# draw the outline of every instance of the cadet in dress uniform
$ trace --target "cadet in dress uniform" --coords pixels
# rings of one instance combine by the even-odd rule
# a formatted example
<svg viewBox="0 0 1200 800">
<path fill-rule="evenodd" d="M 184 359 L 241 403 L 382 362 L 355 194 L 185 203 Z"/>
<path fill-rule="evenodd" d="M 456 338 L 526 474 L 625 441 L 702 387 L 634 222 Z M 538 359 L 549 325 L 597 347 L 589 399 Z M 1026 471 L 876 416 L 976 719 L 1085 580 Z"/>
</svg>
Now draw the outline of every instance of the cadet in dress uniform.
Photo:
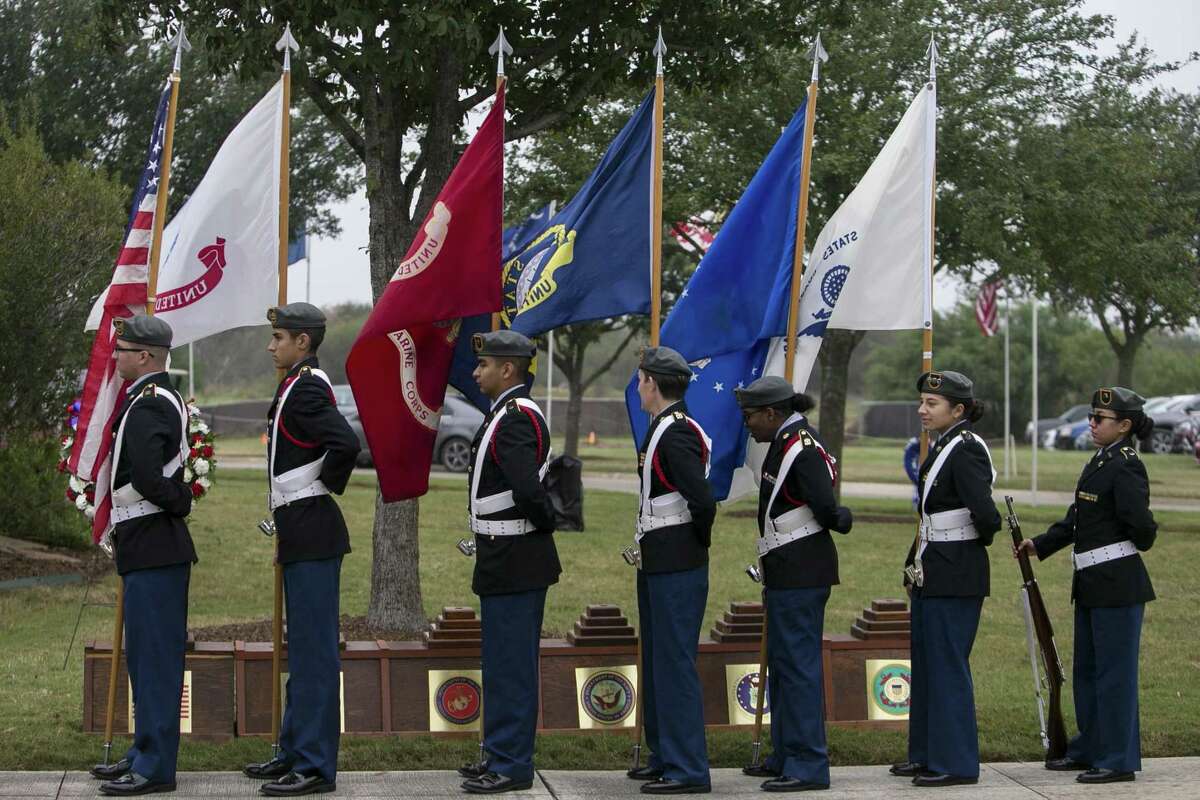
<svg viewBox="0 0 1200 800">
<path fill-rule="evenodd" d="M 683 398 L 693 373 L 681 354 L 664 346 L 644 349 L 638 371 L 638 391 L 643 409 L 653 416 L 638 456 L 641 499 L 636 536 L 640 549 L 637 589 L 643 657 L 641 671 L 644 728 L 650 754 L 647 766 L 626 772 L 630 778 L 647 781 L 640 790 L 649 794 L 705 793 L 711 789 L 704 728 L 702 693 L 696 666 L 698 644 L 708 592 L 708 552 L 716 506 L 707 477 L 712 441 L 688 414 Z"/>
<path fill-rule="evenodd" d="M 973 398 L 973 383 L 962 373 L 949 371 L 923 373 L 916 384 L 920 395 L 919 417 L 923 428 L 931 437 L 928 454 L 920 470 L 920 538 L 906 560 L 905 583 L 911 594 L 911 647 L 912 685 L 907 762 L 892 766 L 892 774 L 912 778 L 915 784 L 929 787 L 977 783 L 979 771 L 978 741 L 973 688 L 969 659 L 978 627 L 983 601 L 990 591 L 990 567 L 986 549 L 1002 524 L 991 495 L 995 474 L 986 444 L 971 431 L 971 424 L 983 415 L 983 404 Z"/>
<path fill-rule="evenodd" d="M 106 795 L 131 795 L 174 790 L 180 732 L 179 717 L 183 681 L 190 568 L 198 560 L 185 519 L 191 510 L 192 493 L 182 478 L 186 453 L 187 412 L 185 402 L 171 386 L 165 366 L 173 334 L 168 324 L 154 317 L 141 315 L 114 321 L 117 337 L 115 351 L 116 369 L 121 378 L 132 383 L 113 427 L 112 534 L 117 570 L 124 582 L 124 631 L 127 663 L 135 709 L 135 733 L 132 747 L 117 764 L 93 767 L 92 776 L 109 780 L 99 788 Z"/>
<path fill-rule="evenodd" d="M 537 350 L 532 341 L 518 332 L 506 330 L 474 335 L 472 343 L 478 362 L 473 375 L 480 389 L 493 403 L 472 443 L 472 458 L 469 470 L 469 516 L 476 547 L 472 590 L 480 597 L 482 638 L 482 676 L 486 708 L 483 715 L 483 745 L 488 758 L 459 768 L 466 792 L 486 794 L 531 788 L 534 773 L 533 758 L 537 724 L 540 638 L 547 587 L 557 582 L 561 569 L 553 537 L 555 520 L 552 502 L 542 483 L 550 460 L 550 431 L 539 408 L 529 397 L 527 384 L 529 365 Z"/>
<path fill-rule="evenodd" d="M 244 767 L 248 778 L 276 779 L 261 786 L 262 793 L 276 797 L 334 791 L 340 731 L 339 583 L 342 558 L 351 549 L 345 520 L 331 493 L 344 492 L 360 449 L 357 437 L 337 408 L 331 382 L 319 367 L 316 354 L 325 332 L 325 316 L 316 306 L 299 302 L 268 309 L 267 317 L 273 328 L 268 350 L 276 367 L 286 371 L 269 411 L 267 449 L 271 508 L 278 541 L 278 561 L 282 566 L 286 603 L 288 666 L 287 698 L 279 736 L 279 753 L 269 761 Z"/>
<path fill-rule="evenodd" d="M 1100 448 L 1083 470 L 1078 481 L 1074 501 L 1064 518 L 1035 539 L 1023 541 L 1021 546 L 1043 559 L 1073 544 L 1072 598 L 1075 604 L 1075 630 L 1073 672 L 1074 700 L 1079 734 L 1071 740 L 1065 757 L 1045 763 L 1051 770 L 1087 770 L 1076 777 L 1082 784 L 1132 781 L 1141 767 L 1138 704 L 1138 666 L 1140 635 L 1145 603 L 1156 598 L 1139 552 L 1151 548 L 1158 529 L 1149 507 L 1148 476 L 1134 446 L 1133 436 L 1144 437 L 1153 430 L 1153 420 L 1143 414 L 1144 399 L 1125 387 L 1100 388 L 1093 396 L 1089 419 L 1093 441 Z"/>
<path fill-rule="evenodd" d="M 770 444 L 762 466 L 758 516 L 760 535 L 757 545 L 763 576 L 768 648 L 768 695 L 770 699 L 772 752 L 763 765 L 743 768 L 744 774 L 770 778 L 761 785 L 765 791 L 797 791 L 829 788 L 830 776 L 824 721 L 822 647 L 824 612 L 833 585 L 839 583 L 837 552 L 829 530 L 848 533 L 853 523 L 850 510 L 837 504 L 834 491 L 837 470 L 803 414 L 814 405 L 807 395 L 795 393 L 790 382 L 779 376 L 762 377 L 735 393 L 746 425 L 756 442 Z"/>
</svg>

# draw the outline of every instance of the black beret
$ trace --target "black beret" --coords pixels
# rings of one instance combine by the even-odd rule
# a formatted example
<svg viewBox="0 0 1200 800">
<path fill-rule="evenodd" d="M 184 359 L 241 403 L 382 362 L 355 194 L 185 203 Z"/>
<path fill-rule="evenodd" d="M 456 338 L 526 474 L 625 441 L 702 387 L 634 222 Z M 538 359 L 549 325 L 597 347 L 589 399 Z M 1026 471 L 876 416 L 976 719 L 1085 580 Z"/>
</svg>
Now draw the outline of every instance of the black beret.
<svg viewBox="0 0 1200 800">
<path fill-rule="evenodd" d="M 274 328 L 290 330 L 305 330 L 322 328 L 326 327 L 326 318 L 323 312 L 316 306 L 306 302 L 296 302 L 267 309 L 267 318 Z"/>
<path fill-rule="evenodd" d="M 744 388 L 738 388 L 734 390 L 738 405 L 742 408 L 755 408 L 769 406 L 790 401 L 794 397 L 795 392 L 790 382 L 780 376 L 765 376 L 759 378 Z"/>
<path fill-rule="evenodd" d="M 918 378 L 917 385 L 918 392 L 936 394 L 957 400 L 973 400 L 973 382 L 964 374 L 954 371 L 934 371 L 924 373 Z"/>
<path fill-rule="evenodd" d="M 128 318 L 117 318 L 112 321 L 118 338 L 130 343 L 158 347 L 171 348 L 173 332 L 169 324 L 155 316 L 143 315 L 136 315 Z"/>
<path fill-rule="evenodd" d="M 646 372 L 658 375 L 684 377 L 692 378 L 693 372 L 684 358 L 678 352 L 671 348 L 663 346 L 642 348 L 639 368 Z"/>
<path fill-rule="evenodd" d="M 526 336 L 516 331 L 510 330 L 500 330 L 492 332 L 479 333 L 472 335 L 472 347 L 475 354 L 479 356 L 533 358 L 536 354 L 536 345 Z"/>
<path fill-rule="evenodd" d="M 1145 399 L 1132 390 L 1124 387 L 1099 388 L 1093 395 L 1091 405 L 1095 408 L 1109 409 L 1118 412 L 1141 412 L 1145 403 Z"/>
</svg>

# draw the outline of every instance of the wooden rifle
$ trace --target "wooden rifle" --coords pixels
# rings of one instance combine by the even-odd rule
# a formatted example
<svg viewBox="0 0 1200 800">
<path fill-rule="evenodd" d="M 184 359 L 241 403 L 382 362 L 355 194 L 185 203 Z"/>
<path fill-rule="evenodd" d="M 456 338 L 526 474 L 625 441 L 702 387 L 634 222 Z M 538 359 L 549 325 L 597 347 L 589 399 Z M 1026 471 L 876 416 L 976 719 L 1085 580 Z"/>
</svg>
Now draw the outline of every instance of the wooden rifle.
<svg viewBox="0 0 1200 800">
<path fill-rule="evenodd" d="M 1062 690 L 1066 679 L 1054 637 L 1052 625 L 1030 563 L 1029 554 L 1019 547 L 1024 539 L 1011 496 L 1005 496 L 1008 524 L 1013 540 L 1022 577 L 1021 595 L 1026 627 L 1026 636 L 1031 666 L 1041 734 L 1047 760 L 1065 758 L 1068 743 L 1062 712 Z"/>
</svg>

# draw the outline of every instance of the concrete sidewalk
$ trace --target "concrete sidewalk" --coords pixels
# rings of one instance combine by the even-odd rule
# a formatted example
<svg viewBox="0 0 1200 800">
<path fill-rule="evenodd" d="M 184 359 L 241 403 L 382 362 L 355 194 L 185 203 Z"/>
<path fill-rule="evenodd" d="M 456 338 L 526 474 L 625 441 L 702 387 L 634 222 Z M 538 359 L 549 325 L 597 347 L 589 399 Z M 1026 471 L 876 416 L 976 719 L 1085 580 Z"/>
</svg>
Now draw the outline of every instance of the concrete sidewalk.
<svg viewBox="0 0 1200 800">
<path fill-rule="evenodd" d="M 1157 800 L 1191 800 L 1200 796 L 1200 786 L 1195 781 L 1200 757 L 1148 759 L 1136 782 L 1088 787 L 1075 782 L 1075 773 L 1048 772 L 1038 763 L 1000 763 L 983 765 L 979 785 L 936 789 L 917 789 L 907 780 L 891 777 L 884 766 L 839 767 L 832 770 L 832 790 L 816 795 L 824 800 L 865 800 L 869 798 L 936 798 L 940 800 L 1104 800 L 1108 798 L 1153 798 Z M 345 772 L 339 775 L 337 796 L 396 800 L 471 797 L 460 789 L 462 779 L 451 771 L 418 771 L 414 772 Z M 619 771 L 546 771 L 540 771 L 531 790 L 509 794 L 514 797 L 544 800 L 609 800 L 642 797 L 636 784 Z M 97 782 L 83 772 L 0 772 L 0 800 L 11 798 L 55 798 L 100 797 Z M 258 783 L 235 773 L 179 773 L 176 793 L 162 796 L 185 800 L 219 797 L 256 798 Z M 758 788 L 762 780 L 745 777 L 737 769 L 719 769 L 712 772 L 713 796 L 762 800 L 767 795 Z"/>
</svg>

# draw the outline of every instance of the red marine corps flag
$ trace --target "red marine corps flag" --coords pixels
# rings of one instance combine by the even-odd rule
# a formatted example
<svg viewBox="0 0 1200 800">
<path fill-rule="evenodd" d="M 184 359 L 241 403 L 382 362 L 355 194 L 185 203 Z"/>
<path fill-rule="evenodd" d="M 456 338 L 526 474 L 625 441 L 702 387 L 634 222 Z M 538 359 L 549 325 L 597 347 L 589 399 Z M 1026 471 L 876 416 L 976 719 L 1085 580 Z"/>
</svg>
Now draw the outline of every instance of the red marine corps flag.
<svg viewBox="0 0 1200 800">
<path fill-rule="evenodd" d="M 461 318 L 501 310 L 501 231 L 504 121 L 504 90 L 502 86 L 488 115 L 451 174 L 408 251 L 361 330 L 348 356 L 346 370 L 373 458 L 384 500 L 390 502 L 421 496 L 427 491 L 434 445 Z"/>
</svg>

